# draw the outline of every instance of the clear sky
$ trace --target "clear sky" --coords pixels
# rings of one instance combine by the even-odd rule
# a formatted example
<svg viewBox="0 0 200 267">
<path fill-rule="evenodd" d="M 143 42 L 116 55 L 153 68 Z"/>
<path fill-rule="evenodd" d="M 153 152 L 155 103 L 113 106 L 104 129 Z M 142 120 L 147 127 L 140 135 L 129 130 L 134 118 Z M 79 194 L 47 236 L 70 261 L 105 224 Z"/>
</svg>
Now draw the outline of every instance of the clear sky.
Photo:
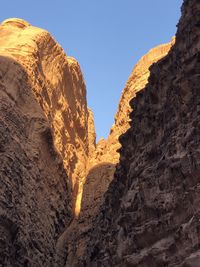
<svg viewBox="0 0 200 267">
<path fill-rule="evenodd" d="M 169 41 L 176 31 L 176 26 L 180 16 L 180 8 L 183 0 L 76 0 L 7 0 L 1 2 L 0 21 L 10 17 L 17 17 L 25 19 L 35 26 L 47 29 L 56 39 L 62 46 L 68 55 L 75 57 L 80 63 L 86 83 L 88 104 L 92 109 L 94 113 L 97 138 L 106 137 L 114 121 L 114 114 L 116 113 L 118 103 L 121 93 L 134 65 L 139 59 L 143 55 L 151 48 L 159 44 Z"/>
</svg>

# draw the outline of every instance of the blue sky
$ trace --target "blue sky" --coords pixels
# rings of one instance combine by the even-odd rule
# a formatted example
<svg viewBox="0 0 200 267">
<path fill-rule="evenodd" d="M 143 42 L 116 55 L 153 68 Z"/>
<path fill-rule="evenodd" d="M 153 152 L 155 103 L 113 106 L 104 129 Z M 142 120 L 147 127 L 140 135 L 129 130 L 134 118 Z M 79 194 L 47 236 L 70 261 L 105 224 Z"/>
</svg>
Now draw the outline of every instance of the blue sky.
<svg viewBox="0 0 200 267">
<path fill-rule="evenodd" d="M 10 17 L 17 17 L 25 19 L 35 26 L 48 29 L 62 46 L 68 55 L 75 57 L 80 63 L 86 83 L 88 104 L 92 109 L 94 113 L 97 138 L 106 137 L 113 122 L 121 93 L 135 63 L 151 48 L 159 44 L 169 41 L 176 31 L 176 26 L 180 16 L 180 8 L 183 0 L 86 0 L 36 0 L 32 1 L 24 0 L 6 0 L 1 3 L 0 21 Z"/>
</svg>

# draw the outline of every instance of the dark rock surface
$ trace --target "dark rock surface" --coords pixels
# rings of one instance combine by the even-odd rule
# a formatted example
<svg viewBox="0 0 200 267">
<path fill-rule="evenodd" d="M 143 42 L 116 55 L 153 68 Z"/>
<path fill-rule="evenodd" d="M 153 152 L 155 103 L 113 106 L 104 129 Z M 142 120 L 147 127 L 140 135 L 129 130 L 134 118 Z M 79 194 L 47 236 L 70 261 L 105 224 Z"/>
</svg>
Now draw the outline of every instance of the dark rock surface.
<svg viewBox="0 0 200 267">
<path fill-rule="evenodd" d="M 95 222 L 88 246 L 87 254 L 82 266 L 136 266 L 140 267 L 181 266 L 200 266 L 200 140 L 200 122 L 198 118 L 200 113 L 200 0 L 185 0 L 182 9 L 182 16 L 178 25 L 175 44 L 167 56 L 151 67 L 149 82 L 145 89 L 139 92 L 131 102 L 133 110 L 131 114 L 131 128 L 119 138 L 122 146 L 120 150 L 120 162 L 117 167 L 114 179 L 105 195 L 105 200 L 100 213 Z"/>
<path fill-rule="evenodd" d="M 99 213 L 100 206 L 102 203 L 104 198 L 102 197 L 107 190 L 113 176 L 113 172 L 115 165 L 111 163 L 105 162 L 94 166 L 96 167 L 91 168 L 86 178 L 86 182 L 84 186 L 81 210 L 79 217 L 72 222 L 70 230 L 68 228 L 65 234 L 65 247 L 67 247 L 67 251 L 68 257 L 66 263 L 66 267 L 79 266 L 81 263 L 84 254 L 89 240 L 89 236 L 93 228 L 93 224 L 96 217 Z M 68 237 L 70 231 L 70 238 Z"/>
<path fill-rule="evenodd" d="M 36 99 L 29 84 L 27 74 L 21 65 L 11 58 L 1 56 L 0 59 L 0 266 L 5 267 L 15 267 L 29 266 L 33 267 L 46 266 L 54 266 L 55 251 L 56 243 L 58 238 L 71 221 L 71 199 L 69 189 L 66 184 L 67 178 L 64 170 L 62 161 L 54 148 L 53 139 L 50 127 L 42 109 Z"/>
</svg>

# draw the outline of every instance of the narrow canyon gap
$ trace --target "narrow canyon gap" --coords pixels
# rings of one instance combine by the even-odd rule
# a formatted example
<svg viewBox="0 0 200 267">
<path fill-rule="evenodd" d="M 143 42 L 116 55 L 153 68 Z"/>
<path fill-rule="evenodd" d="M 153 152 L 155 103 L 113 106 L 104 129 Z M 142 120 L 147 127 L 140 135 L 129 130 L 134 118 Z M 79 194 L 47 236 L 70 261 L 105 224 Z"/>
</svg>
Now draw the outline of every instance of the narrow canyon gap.
<svg viewBox="0 0 200 267">
<path fill-rule="evenodd" d="M 64 267 L 127 266 L 198 266 L 200 261 L 199 242 L 199 160 L 199 116 L 200 46 L 200 3 L 196 0 L 185 0 L 176 36 L 167 44 L 160 45 L 150 50 L 134 67 L 121 96 L 114 124 L 111 128 L 107 140 L 101 139 L 96 145 L 96 138 L 93 115 L 87 104 L 85 83 L 79 64 L 75 59 L 66 55 L 61 47 L 47 31 L 35 27 L 20 19 L 8 19 L 0 25 L 0 148 L 1 163 L 0 168 L 1 179 L 0 218 L 0 266 L 60 266 Z"/>
</svg>

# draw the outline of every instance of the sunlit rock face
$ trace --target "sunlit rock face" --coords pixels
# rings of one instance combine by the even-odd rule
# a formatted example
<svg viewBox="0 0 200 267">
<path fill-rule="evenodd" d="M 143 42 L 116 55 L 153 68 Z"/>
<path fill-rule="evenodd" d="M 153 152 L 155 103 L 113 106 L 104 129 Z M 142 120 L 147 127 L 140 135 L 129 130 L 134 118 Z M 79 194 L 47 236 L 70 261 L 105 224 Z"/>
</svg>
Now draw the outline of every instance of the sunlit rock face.
<svg viewBox="0 0 200 267">
<path fill-rule="evenodd" d="M 57 150 L 62 157 L 64 166 L 69 178 L 69 183 L 73 191 L 74 207 L 75 213 L 78 214 L 80 209 L 80 202 L 82 191 L 82 186 L 86 173 L 87 161 L 90 151 L 94 151 L 95 139 L 95 134 L 89 137 L 90 128 L 93 129 L 92 120 L 92 112 L 88 110 L 86 99 L 86 90 L 84 81 L 79 64 L 74 58 L 67 57 L 63 50 L 59 45 L 47 31 L 32 26 L 28 23 L 19 19 L 8 19 L 1 24 L 0 33 L 0 51 L 1 55 L 12 57 L 16 61 L 23 66 L 27 73 L 29 82 L 33 92 L 45 115 L 52 129 L 54 144 Z M 91 123 L 88 123 L 90 117 Z"/>
<path fill-rule="evenodd" d="M 85 259 L 83 266 L 137 266 L 141 267 L 168 266 L 199 266 L 200 260 L 199 252 L 200 242 L 199 238 L 200 220 L 200 181 L 199 177 L 200 167 L 199 139 L 200 133 L 199 113 L 200 101 L 199 89 L 200 75 L 200 2 L 196 0 L 185 0 L 182 9 L 182 16 L 178 26 L 175 43 L 168 55 L 151 67 L 150 72 L 149 82 L 143 90 L 139 91 L 131 101 L 132 110 L 130 117 L 130 129 L 120 137 L 121 148 L 120 153 L 120 160 L 114 178 L 105 195 L 105 199 L 100 212 L 94 224 Z"/>
<path fill-rule="evenodd" d="M 0 174 L 1 178 L 0 195 L 0 266 L 55 266 L 58 258 L 56 254 L 59 249 L 59 237 L 68 226 L 73 217 L 72 213 L 79 214 L 83 183 L 86 176 L 87 160 L 90 153 L 95 149 L 95 137 L 92 113 L 87 107 L 85 85 L 79 65 L 75 59 L 66 56 L 63 50 L 47 31 L 32 26 L 26 21 L 19 19 L 8 19 L 0 25 L 0 153 Z"/>
</svg>

